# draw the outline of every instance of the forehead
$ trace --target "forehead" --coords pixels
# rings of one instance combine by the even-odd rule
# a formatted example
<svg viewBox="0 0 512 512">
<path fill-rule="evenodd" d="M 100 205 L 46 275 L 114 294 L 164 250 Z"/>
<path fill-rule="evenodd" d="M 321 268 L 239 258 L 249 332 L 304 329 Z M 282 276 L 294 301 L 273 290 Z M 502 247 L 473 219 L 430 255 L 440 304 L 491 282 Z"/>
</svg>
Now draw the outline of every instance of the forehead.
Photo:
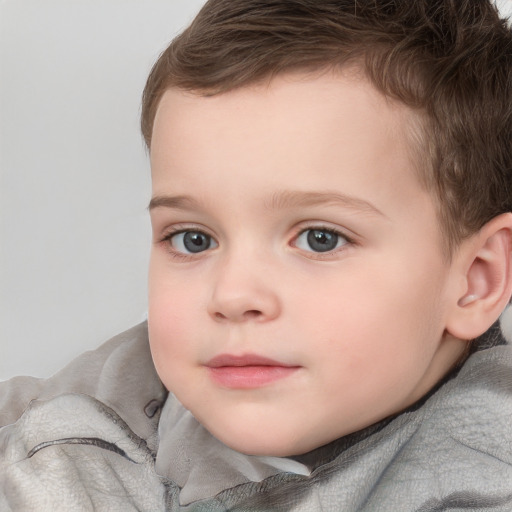
<svg viewBox="0 0 512 512">
<path fill-rule="evenodd" d="M 334 189 L 339 193 L 362 198 L 371 202 L 381 211 L 389 207 L 406 216 L 408 206 L 416 206 L 419 196 L 425 203 L 430 201 L 419 182 L 410 141 L 415 121 L 414 114 L 406 107 L 391 101 L 379 92 L 359 73 L 349 70 L 315 74 L 296 73 L 276 77 L 272 81 L 209 97 L 171 88 L 163 95 L 155 118 L 151 154 L 154 195 L 189 193 L 192 184 L 196 193 L 206 195 L 209 189 L 218 191 L 217 184 L 222 181 L 224 198 L 235 201 L 241 190 L 250 190 L 255 198 L 258 193 L 271 193 L 277 189 L 324 190 Z M 400 201 L 400 207 L 388 203 Z"/>
<path fill-rule="evenodd" d="M 205 129 L 210 127 L 203 122 L 222 122 L 222 118 L 227 119 L 242 111 L 249 116 L 246 120 L 256 128 L 259 121 L 275 121 L 279 116 L 284 120 L 294 120 L 303 123 L 311 116 L 317 117 L 331 112 L 331 117 L 324 120 L 341 125 L 338 115 L 342 109 L 351 110 L 356 115 L 360 115 L 361 127 L 369 120 L 372 124 L 386 125 L 386 129 L 400 129 L 401 125 L 410 123 L 414 116 L 412 111 L 404 105 L 386 97 L 370 84 L 358 67 L 353 66 L 330 70 L 319 70 L 308 73 L 302 71 L 283 73 L 272 79 L 255 83 L 223 93 L 212 95 L 190 92 L 175 88 L 170 88 L 162 95 L 154 120 L 154 132 L 159 133 L 163 124 L 170 128 L 174 123 L 189 120 L 191 126 L 195 121 L 194 117 L 198 114 Z M 193 131 L 197 131 L 197 124 Z M 282 118 L 283 112 L 286 118 Z"/>
</svg>

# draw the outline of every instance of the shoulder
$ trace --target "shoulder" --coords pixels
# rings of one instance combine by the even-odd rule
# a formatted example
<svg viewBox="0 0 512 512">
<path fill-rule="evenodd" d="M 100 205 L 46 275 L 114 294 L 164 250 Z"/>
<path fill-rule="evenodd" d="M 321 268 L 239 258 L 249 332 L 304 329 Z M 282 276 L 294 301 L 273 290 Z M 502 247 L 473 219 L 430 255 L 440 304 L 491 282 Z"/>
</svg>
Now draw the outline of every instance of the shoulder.
<svg viewBox="0 0 512 512">
<path fill-rule="evenodd" d="M 50 379 L 15 378 L 0 385 L 0 409 L 3 426 L 0 430 L 0 509 L 34 511 L 63 507 L 67 510 L 87 509 L 92 504 L 106 510 L 163 510 L 164 489 L 154 470 L 154 454 L 156 449 L 159 409 L 168 394 L 156 374 L 149 349 L 145 322 L 111 339 L 95 350 L 82 354 Z"/>
<path fill-rule="evenodd" d="M 493 510 L 509 510 L 512 503 L 512 428 L 510 423 L 512 416 L 512 351 L 510 345 L 500 345 L 474 353 L 466 362 L 456 377 L 447 382 L 422 405 L 413 415 L 417 428 L 397 453 L 389 472 L 393 475 L 391 486 L 395 492 L 414 492 L 417 497 L 421 497 L 422 510 L 429 511 L 460 509 L 482 510 L 492 505 Z"/>
<path fill-rule="evenodd" d="M 0 426 L 16 422 L 31 401 L 37 399 L 50 399 L 62 394 L 73 393 L 89 395 L 110 407 L 129 422 L 133 416 L 134 427 L 138 434 L 144 436 L 150 433 L 144 422 L 143 417 L 139 420 L 140 412 L 154 400 L 164 402 L 166 392 L 154 369 L 149 348 L 146 321 L 136 326 L 112 338 L 95 350 L 86 352 L 78 357 L 61 370 L 48 379 L 40 379 L 29 377 L 16 377 L 0 384 Z"/>
<path fill-rule="evenodd" d="M 164 510 L 165 489 L 154 469 L 154 454 L 144 439 L 136 435 L 130 427 L 115 411 L 96 399 L 83 394 L 63 394 L 47 400 L 33 400 L 15 423 L 0 428 L 0 510 L 35 512 L 42 510 Z"/>
<path fill-rule="evenodd" d="M 439 435 L 448 438 L 461 449 L 473 450 L 473 459 L 476 452 L 486 455 L 488 460 L 498 466 L 505 463 L 512 471 L 512 428 L 510 423 L 512 416 L 512 347 L 508 345 L 501 345 L 473 354 L 461 369 L 457 379 L 446 384 L 446 390 L 440 390 L 439 397 L 433 397 L 432 415 L 427 416 L 426 423 L 432 428 L 434 423 L 440 426 L 436 428 Z"/>
</svg>

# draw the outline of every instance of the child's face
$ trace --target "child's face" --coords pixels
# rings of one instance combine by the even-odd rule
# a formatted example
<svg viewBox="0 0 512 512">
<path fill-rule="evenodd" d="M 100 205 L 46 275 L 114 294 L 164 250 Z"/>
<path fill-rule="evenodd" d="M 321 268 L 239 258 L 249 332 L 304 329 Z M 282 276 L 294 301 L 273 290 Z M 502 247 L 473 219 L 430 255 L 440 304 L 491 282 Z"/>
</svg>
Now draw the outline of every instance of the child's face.
<svg viewBox="0 0 512 512">
<path fill-rule="evenodd" d="M 149 329 L 152 354 L 161 380 L 208 430 L 226 444 L 245 453 L 279 455 L 300 454 L 400 411 L 425 394 L 453 363 L 459 353 L 445 327 L 450 291 L 450 267 L 443 257 L 441 237 L 432 198 L 419 185 L 407 145 L 408 116 L 404 109 L 390 104 L 365 81 L 340 74 L 309 77 L 298 75 L 277 78 L 268 86 L 256 86 L 212 97 L 201 97 L 175 90 L 166 91 L 156 116 L 151 153 L 153 188 L 151 214 L 154 237 L 150 266 Z"/>
</svg>

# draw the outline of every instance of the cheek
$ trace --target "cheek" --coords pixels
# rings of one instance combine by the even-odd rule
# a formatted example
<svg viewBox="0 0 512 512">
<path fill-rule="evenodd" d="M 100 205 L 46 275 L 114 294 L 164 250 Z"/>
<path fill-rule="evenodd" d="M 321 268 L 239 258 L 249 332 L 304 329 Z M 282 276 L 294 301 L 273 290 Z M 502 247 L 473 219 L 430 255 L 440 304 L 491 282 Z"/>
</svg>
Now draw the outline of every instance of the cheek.
<svg viewBox="0 0 512 512">
<path fill-rule="evenodd" d="M 313 299 L 310 303 L 313 314 L 306 316 L 308 324 L 307 337 L 316 341 L 309 353 L 315 377 L 311 383 L 312 403 L 317 403 L 320 411 L 329 411 L 334 437 L 339 434 L 336 425 L 350 425 L 355 429 L 378 420 L 401 409 L 407 402 L 409 396 L 420 382 L 428 367 L 442 332 L 440 315 L 436 308 L 426 312 L 425 306 L 433 301 L 434 289 L 427 291 L 428 286 L 414 286 L 410 283 L 374 273 L 366 273 L 345 278 L 343 292 L 336 301 L 326 302 L 320 308 Z M 333 392 L 337 397 L 336 404 L 331 403 Z"/>
<path fill-rule="evenodd" d="M 387 265 L 386 272 L 382 272 L 382 266 L 375 261 L 375 265 L 366 265 L 362 272 L 355 269 L 326 284 L 322 294 L 319 290 L 306 301 L 298 301 L 297 306 L 301 311 L 301 316 L 308 325 L 308 337 L 315 337 L 319 343 L 315 347 L 316 353 L 330 364 L 344 367 L 347 373 L 376 369 L 393 366 L 404 372 L 415 368 L 418 360 L 426 360 L 424 356 L 433 350 L 442 333 L 442 323 L 437 305 L 439 297 L 438 287 L 424 274 L 412 265 L 408 267 Z"/>
<path fill-rule="evenodd" d="M 192 336 L 197 336 L 198 326 L 196 312 L 200 302 L 198 291 L 186 283 L 173 278 L 165 265 L 158 265 L 152 260 L 149 275 L 148 327 L 150 346 L 152 355 L 158 374 L 166 386 L 170 388 L 170 379 L 179 375 L 183 368 L 182 360 L 190 358 L 195 345 L 191 342 Z"/>
<path fill-rule="evenodd" d="M 168 257 L 155 250 L 151 257 L 149 271 L 149 293 L 148 302 L 150 321 L 160 331 L 167 330 L 171 332 L 175 332 L 190 324 L 189 320 L 196 313 L 197 309 L 204 301 L 203 297 L 205 288 L 203 280 L 191 279 L 188 273 L 173 267 L 169 262 Z"/>
</svg>

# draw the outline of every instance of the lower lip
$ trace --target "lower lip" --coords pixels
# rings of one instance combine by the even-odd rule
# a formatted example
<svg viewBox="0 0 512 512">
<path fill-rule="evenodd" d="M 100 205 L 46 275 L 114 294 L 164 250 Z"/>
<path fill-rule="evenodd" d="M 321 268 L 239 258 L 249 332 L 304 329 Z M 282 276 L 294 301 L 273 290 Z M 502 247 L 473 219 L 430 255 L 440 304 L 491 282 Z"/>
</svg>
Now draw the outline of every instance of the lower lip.
<svg viewBox="0 0 512 512">
<path fill-rule="evenodd" d="M 239 389 L 248 389 L 261 387 L 290 376 L 300 367 L 270 366 L 264 365 L 260 366 L 256 365 L 254 366 L 232 366 L 210 367 L 208 369 L 211 377 L 214 382 L 226 388 Z"/>
</svg>

